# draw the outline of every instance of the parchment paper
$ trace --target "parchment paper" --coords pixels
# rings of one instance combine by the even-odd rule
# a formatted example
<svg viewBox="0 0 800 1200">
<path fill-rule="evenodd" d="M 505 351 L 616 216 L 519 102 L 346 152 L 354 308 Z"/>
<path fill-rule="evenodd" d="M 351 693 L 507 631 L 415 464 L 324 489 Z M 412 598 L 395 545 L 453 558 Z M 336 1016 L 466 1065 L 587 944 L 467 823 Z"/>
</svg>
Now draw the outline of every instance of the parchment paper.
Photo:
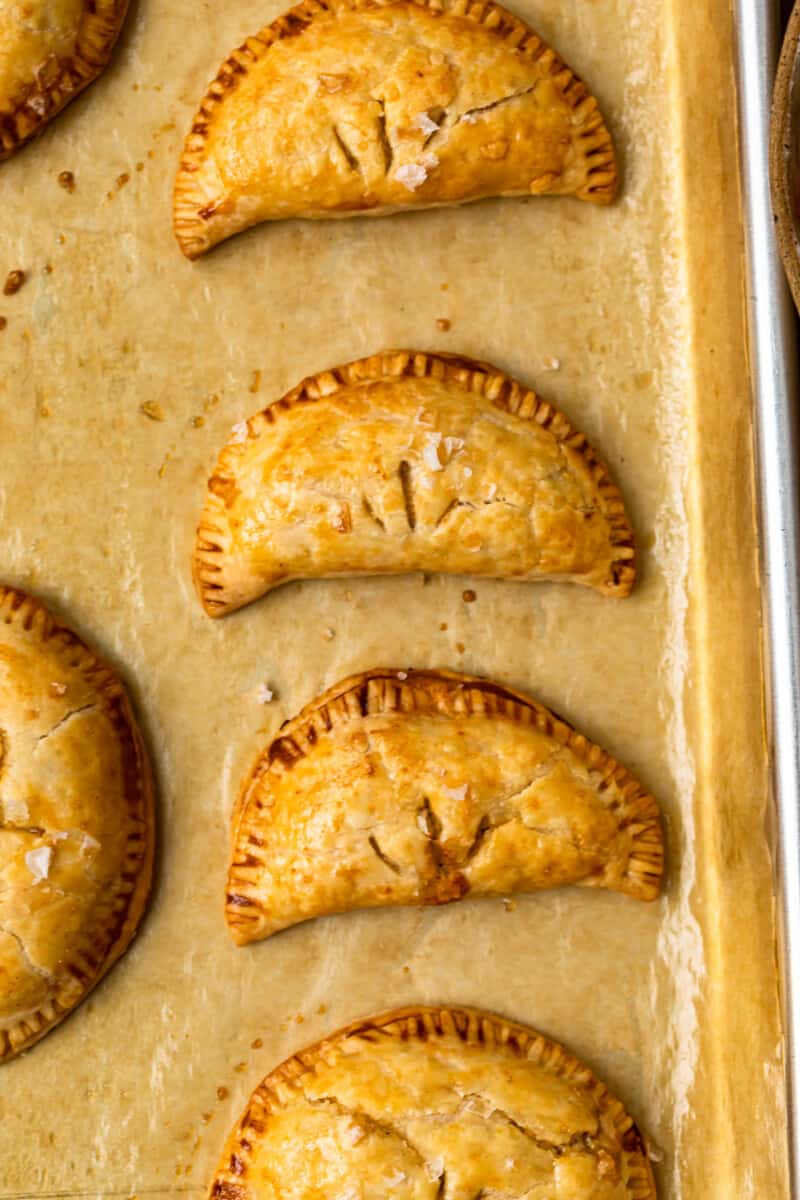
<svg viewBox="0 0 800 1200">
<path fill-rule="evenodd" d="M 194 266 L 181 258 L 170 232 L 170 189 L 182 137 L 206 84 L 226 52 L 281 11 L 281 0 L 135 2 L 112 68 L 31 147 L 0 169 L 0 270 L 25 269 L 24 288 L 0 302 L 8 326 L 0 335 L 0 568 L 6 580 L 38 592 L 117 664 L 135 694 L 161 785 L 159 871 L 151 910 L 135 946 L 85 1005 L 37 1048 L 0 1071 L 0 1197 L 202 1195 L 228 1129 L 260 1077 L 288 1053 L 359 1015 L 412 1001 L 482 1004 L 563 1040 L 617 1091 L 653 1141 L 662 1196 L 673 1200 L 778 1200 L 787 1195 L 771 868 L 763 825 L 768 795 L 762 720 L 749 396 L 744 347 L 730 19 L 726 0 L 514 0 L 514 7 L 588 79 L 609 118 L 623 161 L 623 194 L 610 211 L 563 200 L 508 201 L 376 221 L 271 225 L 231 241 Z M 653 906 L 577 889 L 515 900 L 347 915 L 313 922 L 241 951 L 232 946 L 221 918 L 228 814 L 241 774 L 282 719 L 347 672 L 385 664 L 465 668 L 531 691 L 626 763 L 662 802 L 669 827 L 667 896 Z M 229 428 L 312 371 L 388 346 L 440 347 L 490 359 L 535 386 L 592 437 L 623 487 L 641 546 L 641 581 L 632 599 L 616 603 L 573 587 L 468 581 L 478 599 L 462 601 L 467 581 L 433 577 L 292 584 L 222 623 L 206 619 L 191 589 L 187 562 L 206 477 Z M 258 704 L 261 682 L 276 690 L 272 704 Z M 57 183 L 61 171 L 74 172 L 73 193 Z"/>
</svg>

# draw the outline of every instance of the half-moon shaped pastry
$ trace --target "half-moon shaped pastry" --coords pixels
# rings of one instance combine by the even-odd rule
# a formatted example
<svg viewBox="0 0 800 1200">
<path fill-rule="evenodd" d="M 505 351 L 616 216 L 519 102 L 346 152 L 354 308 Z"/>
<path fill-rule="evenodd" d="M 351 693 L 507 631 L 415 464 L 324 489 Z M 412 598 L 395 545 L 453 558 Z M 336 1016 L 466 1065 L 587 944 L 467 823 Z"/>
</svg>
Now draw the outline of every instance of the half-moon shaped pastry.
<svg viewBox="0 0 800 1200">
<path fill-rule="evenodd" d="M 185 144 L 174 193 L 174 228 L 183 253 L 193 259 L 228 237 L 265 220 L 387 214 L 405 209 L 437 207 L 499 195 L 562 194 L 600 203 L 611 202 L 617 181 L 612 141 L 594 98 L 558 56 L 521 20 L 489 0 L 304 0 L 235 50 L 223 64 L 201 104 Z"/>
<path fill-rule="evenodd" d="M 343 680 L 286 724 L 254 765 L 241 790 L 232 821 L 232 855 L 227 882 L 226 919 L 232 937 L 240 946 L 312 917 L 360 908 L 449 902 L 467 896 L 494 896 L 573 884 L 607 888 L 645 901 L 657 897 L 663 866 L 663 848 L 658 805 L 625 768 L 531 697 L 486 680 L 444 671 L 378 669 Z"/>
<path fill-rule="evenodd" d="M 558 410 L 491 365 L 456 356 L 399 351 L 380 354 L 309 377 L 282 399 L 235 428 L 210 480 L 195 544 L 194 577 L 206 613 L 217 617 L 241 607 L 282 583 L 295 578 L 433 571 L 522 580 L 567 579 L 611 596 L 628 596 L 635 577 L 633 536 L 619 491 L 595 451 Z"/>
<path fill-rule="evenodd" d="M 0 160 L 8 157 L 39 132 L 71 100 L 100 74 L 108 61 L 125 16 L 129 0 L 6 0 L 0 6 Z"/>
<path fill-rule="evenodd" d="M 414 1200 L 474 1200 L 478 1197 L 516 1197 L 531 1200 L 656 1200 L 655 1184 L 642 1137 L 631 1116 L 590 1070 L 560 1045 L 525 1026 L 473 1009 L 414 1007 L 357 1022 L 280 1064 L 254 1091 L 241 1118 L 230 1135 L 210 1190 L 210 1200 Z"/>
<path fill-rule="evenodd" d="M 75 634 L 59 625 L 39 602 L 7 587 L 0 587 L 0 1062 L 29 1047 L 74 1009 L 126 949 L 139 924 L 149 891 L 152 869 L 154 826 L 151 778 L 145 751 L 126 694 L 116 677 Z"/>
</svg>

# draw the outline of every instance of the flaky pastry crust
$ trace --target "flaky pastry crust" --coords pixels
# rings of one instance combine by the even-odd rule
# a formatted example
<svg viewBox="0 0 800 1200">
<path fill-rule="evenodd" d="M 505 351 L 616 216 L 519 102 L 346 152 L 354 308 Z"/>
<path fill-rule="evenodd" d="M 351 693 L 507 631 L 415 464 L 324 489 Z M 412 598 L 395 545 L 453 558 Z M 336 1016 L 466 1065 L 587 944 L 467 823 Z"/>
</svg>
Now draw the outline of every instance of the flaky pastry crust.
<svg viewBox="0 0 800 1200">
<path fill-rule="evenodd" d="M 200 598 L 209 616 L 224 616 L 292 578 L 433 571 L 524 580 L 563 578 L 620 598 L 629 594 L 635 578 L 633 535 L 619 491 L 596 452 L 564 416 L 534 392 L 491 365 L 452 355 L 389 350 L 309 377 L 287 395 L 235 429 L 211 476 L 195 542 L 193 573 Z"/>
<path fill-rule="evenodd" d="M 254 765 L 243 785 L 232 819 L 232 854 L 227 883 L 225 915 L 231 935 L 240 946 L 312 917 L 360 908 L 449 902 L 467 896 L 494 896 L 571 884 L 604 887 L 647 901 L 657 897 L 664 864 L 658 804 L 622 766 L 538 702 L 522 693 L 479 678 L 444 671 L 376 669 L 342 681 L 286 724 Z"/>
<path fill-rule="evenodd" d="M 0 160 L 7 158 L 40 132 L 61 109 L 98 76 L 106 65 L 125 18 L 129 0 L 3 0 L 0 4 Z"/>
<path fill-rule="evenodd" d="M 313 1200 L 442 1200 L 474 1200 L 479 1196 L 545 1200 L 656 1200 L 655 1184 L 641 1133 L 622 1105 L 585 1065 L 561 1046 L 529 1028 L 476 1009 L 413 1007 L 358 1021 L 282 1063 L 258 1086 L 229 1138 L 210 1190 L 210 1200 Z"/>
<path fill-rule="evenodd" d="M 241 45 L 223 64 L 201 104 L 185 144 L 174 193 L 174 226 L 180 248 L 193 259 L 224 239 L 264 220 L 386 214 L 407 209 L 450 205 L 497 195 L 562 194 L 606 204 L 614 197 L 617 169 L 611 139 L 594 98 L 565 64 L 524 22 L 490 0 L 305 0 Z"/>
<path fill-rule="evenodd" d="M 75 1008 L 126 949 L 140 921 L 151 885 L 154 834 L 153 793 L 148 760 L 127 696 L 114 674 L 75 634 L 58 624 L 41 603 L 15 590 L 0 586 L 0 1062 L 30 1047 Z"/>
</svg>

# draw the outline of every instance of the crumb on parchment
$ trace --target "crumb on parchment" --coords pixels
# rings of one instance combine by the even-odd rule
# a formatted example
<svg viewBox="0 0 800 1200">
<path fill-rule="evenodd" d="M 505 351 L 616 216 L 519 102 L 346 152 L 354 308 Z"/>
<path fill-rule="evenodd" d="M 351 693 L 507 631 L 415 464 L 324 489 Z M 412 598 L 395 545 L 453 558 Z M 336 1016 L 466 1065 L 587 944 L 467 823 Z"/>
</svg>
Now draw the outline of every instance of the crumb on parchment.
<svg viewBox="0 0 800 1200">
<path fill-rule="evenodd" d="M 165 414 L 163 409 L 159 403 L 155 401 L 145 401 L 140 406 L 140 412 L 151 420 L 161 422 L 165 420 Z"/>
<path fill-rule="evenodd" d="M 12 269 L 7 276 L 3 288 L 3 294 L 8 296 L 16 294 L 24 284 L 26 277 L 25 271 L 21 269 Z"/>
<path fill-rule="evenodd" d="M 71 194 L 75 191 L 76 184 L 75 177 L 72 171 L 66 170 L 60 172 L 57 178 L 58 184 L 66 191 Z"/>
<path fill-rule="evenodd" d="M 446 332 L 450 331 L 451 327 L 451 321 L 447 318 L 437 318 L 436 323 L 437 329 L 441 332 Z"/>
<path fill-rule="evenodd" d="M 462 594 L 462 600 L 466 603 L 470 603 L 474 602 L 477 598 L 476 592 L 472 589 L 465 589 Z"/>
<path fill-rule="evenodd" d="M 7 318 L 4 316 L 0 316 L 0 331 L 6 329 L 7 325 Z"/>
</svg>

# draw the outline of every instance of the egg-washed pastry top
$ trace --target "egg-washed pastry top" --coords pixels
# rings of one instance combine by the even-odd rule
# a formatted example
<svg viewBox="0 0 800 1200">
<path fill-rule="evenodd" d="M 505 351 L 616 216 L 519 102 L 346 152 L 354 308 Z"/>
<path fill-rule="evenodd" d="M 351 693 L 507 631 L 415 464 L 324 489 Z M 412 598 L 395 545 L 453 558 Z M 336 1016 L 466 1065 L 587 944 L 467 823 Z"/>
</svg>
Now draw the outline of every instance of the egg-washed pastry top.
<svg viewBox="0 0 800 1200">
<path fill-rule="evenodd" d="M 153 800 L 150 773 L 142 742 L 126 694 L 112 671 L 73 633 L 58 624 L 39 602 L 7 587 L 0 587 L 0 1061 L 32 1045 L 79 1003 L 128 946 L 140 920 L 150 886 L 153 851 Z"/>
<path fill-rule="evenodd" d="M 572 884 L 609 888 L 646 901 L 658 896 L 664 860 L 658 804 L 620 764 L 531 697 L 489 681 L 445 671 L 375 669 L 340 682 L 285 725 L 248 774 L 233 815 L 233 840 L 225 909 L 230 934 L 241 945 L 312 917 L 354 909 L 407 904 L 440 904 L 470 896 L 495 896 Z"/>
<path fill-rule="evenodd" d="M 629 595 L 635 576 L 633 535 L 620 494 L 598 454 L 559 410 L 497 368 L 462 356 L 391 350 L 311 376 L 278 401 L 235 428 L 210 479 L 195 545 L 193 571 L 201 601 L 210 616 L 225 615 L 291 578 L 434 571 L 521 580 L 554 579 L 573 581 L 615 598 Z"/>
<path fill-rule="evenodd" d="M 304 0 L 236 49 L 223 64 L 201 104 L 187 137 L 175 187 L 173 224 L 181 249 L 191 259 L 257 222 L 282 218 L 380 215 L 406 209 L 450 205 L 496 195 L 562 194 L 607 204 L 615 195 L 616 169 L 613 145 L 594 97 L 560 58 L 523 21 L 490 0 Z"/>
<path fill-rule="evenodd" d="M 284 1062 L 258 1086 L 227 1142 L 210 1191 L 210 1200 L 497 1200 L 656 1200 L 655 1185 L 641 1134 L 623 1106 L 589 1070 L 561 1046 L 526 1027 L 473 1009 L 408 1008 L 356 1023 Z"/>
<path fill-rule="evenodd" d="M 0 0 L 0 159 L 6 158 L 43 129 L 53 116 L 99 74 L 107 63 L 127 10 L 128 0 Z"/>
</svg>

